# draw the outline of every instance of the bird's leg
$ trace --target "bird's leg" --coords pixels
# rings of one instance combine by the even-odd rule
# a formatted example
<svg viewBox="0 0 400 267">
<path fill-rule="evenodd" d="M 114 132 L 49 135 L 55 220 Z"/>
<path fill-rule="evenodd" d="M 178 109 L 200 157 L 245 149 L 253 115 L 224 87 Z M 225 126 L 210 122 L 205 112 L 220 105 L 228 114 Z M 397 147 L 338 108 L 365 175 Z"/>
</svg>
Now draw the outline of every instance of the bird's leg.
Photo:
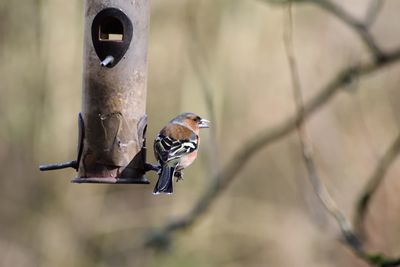
<svg viewBox="0 0 400 267">
<path fill-rule="evenodd" d="M 184 180 L 184 176 L 183 178 L 184 175 L 182 171 L 176 171 L 174 174 L 174 175 L 176 178 L 176 182 L 179 182 L 180 180 Z"/>
</svg>

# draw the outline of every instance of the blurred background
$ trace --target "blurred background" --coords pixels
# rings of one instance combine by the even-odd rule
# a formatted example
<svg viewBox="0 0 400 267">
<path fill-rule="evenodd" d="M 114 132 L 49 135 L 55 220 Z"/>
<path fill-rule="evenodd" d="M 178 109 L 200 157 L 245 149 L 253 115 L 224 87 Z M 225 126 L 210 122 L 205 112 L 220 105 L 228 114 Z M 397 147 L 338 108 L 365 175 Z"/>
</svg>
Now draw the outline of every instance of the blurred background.
<svg viewBox="0 0 400 267">
<path fill-rule="evenodd" d="M 153 185 L 78 185 L 69 183 L 76 173 L 71 169 L 40 174 L 38 167 L 41 163 L 66 161 L 75 158 L 77 141 L 77 117 L 81 103 L 83 27 L 83 0 L 40 0 L 10 1 L 0 0 L 0 166 L 2 174 L 0 185 L 0 266 L 86 266 L 230 266 L 367 266 L 340 243 L 337 226 L 321 207 L 308 182 L 296 134 L 292 134 L 257 153 L 222 194 L 207 213 L 191 228 L 174 236 L 172 245 L 167 252 L 159 253 L 136 245 L 149 230 L 186 213 L 205 190 L 219 166 L 224 166 L 241 147 L 260 130 L 274 126 L 295 112 L 289 70 L 283 42 L 285 7 L 271 6 L 256 0 L 151 0 L 151 24 L 148 55 L 149 60 L 147 110 L 149 118 L 148 140 L 149 144 L 166 121 L 183 111 L 192 111 L 212 120 L 212 129 L 203 132 L 199 158 L 185 173 L 185 180 L 175 185 L 174 196 L 152 196 L 152 190 L 156 177 L 149 173 Z M 341 90 L 331 101 L 312 116 L 307 125 L 321 177 L 345 214 L 352 218 L 358 196 L 380 157 L 398 134 L 400 125 L 400 74 L 400 64 L 394 64 L 356 81 Z M 368 61 L 368 52 L 353 31 L 332 15 L 311 4 L 294 5 L 294 44 L 305 98 L 310 100 L 342 67 Z M 395 162 L 389 169 L 385 179 L 372 201 L 366 220 L 368 235 L 367 248 L 393 256 L 400 254 L 400 180 L 400 162 Z M 389 50 L 400 46 L 399 1 L 387 0 L 371 30 L 382 48 Z M 341 1 L 335 1 L 358 19 L 364 17 L 369 1 L 361 0 Z M 150 150 L 149 161 L 155 161 Z"/>
</svg>

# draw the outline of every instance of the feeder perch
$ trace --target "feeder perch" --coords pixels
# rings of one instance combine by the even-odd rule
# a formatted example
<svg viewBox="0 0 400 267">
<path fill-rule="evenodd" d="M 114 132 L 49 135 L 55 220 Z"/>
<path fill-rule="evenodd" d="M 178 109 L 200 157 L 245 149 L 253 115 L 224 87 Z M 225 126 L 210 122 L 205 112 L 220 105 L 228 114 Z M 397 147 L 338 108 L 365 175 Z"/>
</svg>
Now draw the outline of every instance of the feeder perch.
<svg viewBox="0 0 400 267">
<path fill-rule="evenodd" d="M 150 182 L 144 177 L 145 172 L 155 167 L 146 163 L 146 153 L 145 138 L 147 123 L 147 118 L 145 113 L 146 103 L 147 57 L 149 17 L 149 0 L 85 0 L 83 79 L 82 110 L 78 117 L 79 135 L 77 159 L 66 163 L 42 165 L 40 170 L 51 170 L 71 167 L 76 169 L 78 174 L 71 182 L 80 183 L 133 183 L 146 184 Z"/>
</svg>

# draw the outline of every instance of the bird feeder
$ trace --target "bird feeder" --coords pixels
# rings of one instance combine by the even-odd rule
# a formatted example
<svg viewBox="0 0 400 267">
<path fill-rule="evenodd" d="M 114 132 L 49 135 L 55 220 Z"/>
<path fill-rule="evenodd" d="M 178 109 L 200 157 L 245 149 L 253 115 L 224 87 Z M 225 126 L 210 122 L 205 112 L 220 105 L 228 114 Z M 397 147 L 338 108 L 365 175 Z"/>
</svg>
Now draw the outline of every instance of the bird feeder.
<svg viewBox="0 0 400 267">
<path fill-rule="evenodd" d="M 145 111 L 146 105 L 147 55 L 149 20 L 149 0 L 85 0 L 83 76 L 82 111 L 78 116 L 79 133 L 78 150 L 76 160 L 59 164 L 41 165 L 40 170 L 51 170 L 69 167 L 75 168 L 78 175 L 72 181 L 76 183 L 149 183 L 144 175 L 150 165 L 146 163 L 146 153 L 145 138 L 147 123 Z"/>
</svg>

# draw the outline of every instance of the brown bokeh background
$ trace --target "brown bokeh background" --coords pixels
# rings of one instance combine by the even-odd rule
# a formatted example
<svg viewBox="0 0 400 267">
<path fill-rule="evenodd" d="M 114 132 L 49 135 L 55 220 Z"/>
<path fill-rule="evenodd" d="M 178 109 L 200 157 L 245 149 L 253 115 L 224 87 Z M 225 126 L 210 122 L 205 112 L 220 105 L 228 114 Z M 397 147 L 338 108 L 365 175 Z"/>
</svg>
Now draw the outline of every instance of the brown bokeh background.
<svg viewBox="0 0 400 267">
<path fill-rule="evenodd" d="M 191 228 L 174 236 L 172 245 L 167 252 L 159 253 L 136 246 L 147 231 L 185 213 L 205 190 L 218 166 L 224 166 L 249 138 L 253 138 L 258 131 L 275 125 L 295 112 L 289 70 L 283 42 L 285 8 L 266 4 L 256 0 L 153 0 L 151 4 L 151 25 L 148 56 L 149 63 L 147 108 L 149 119 L 148 139 L 150 143 L 165 122 L 180 112 L 193 111 L 207 118 L 213 117 L 212 129 L 203 132 L 199 160 L 185 172 L 185 180 L 175 185 L 174 196 L 152 196 L 152 185 L 76 185 L 68 182 L 76 174 L 71 170 L 43 173 L 38 172 L 39 163 L 64 161 L 75 158 L 77 137 L 77 115 L 81 106 L 83 3 L 77 0 L 28 1 L 0 1 L 0 167 L 2 175 L 0 186 L 0 266 L 86 266 L 230 266 L 319 266 L 367 266 L 340 243 L 338 228 L 319 203 L 308 182 L 297 138 L 294 133 L 258 153 L 240 172 L 236 179 L 220 196 L 208 212 Z M 306 125 L 308 130 L 321 176 L 338 204 L 349 217 L 353 216 L 357 198 L 378 160 L 398 133 L 400 124 L 400 64 L 394 64 L 355 81 L 338 92 L 330 102 L 313 115 Z M 353 31 L 335 17 L 311 4 L 294 5 L 294 42 L 305 98 L 310 100 L 342 67 L 370 60 L 368 52 Z M 367 217 L 368 248 L 394 256 L 400 253 L 400 197 L 400 162 L 395 162 L 390 168 L 373 201 Z M 372 30 L 382 48 L 389 50 L 400 45 L 399 1 L 387 0 Z M 360 18 L 365 15 L 368 0 L 337 1 L 351 14 Z M 206 91 L 210 93 L 211 103 L 207 102 Z M 154 185 L 155 174 L 149 174 Z"/>
</svg>

